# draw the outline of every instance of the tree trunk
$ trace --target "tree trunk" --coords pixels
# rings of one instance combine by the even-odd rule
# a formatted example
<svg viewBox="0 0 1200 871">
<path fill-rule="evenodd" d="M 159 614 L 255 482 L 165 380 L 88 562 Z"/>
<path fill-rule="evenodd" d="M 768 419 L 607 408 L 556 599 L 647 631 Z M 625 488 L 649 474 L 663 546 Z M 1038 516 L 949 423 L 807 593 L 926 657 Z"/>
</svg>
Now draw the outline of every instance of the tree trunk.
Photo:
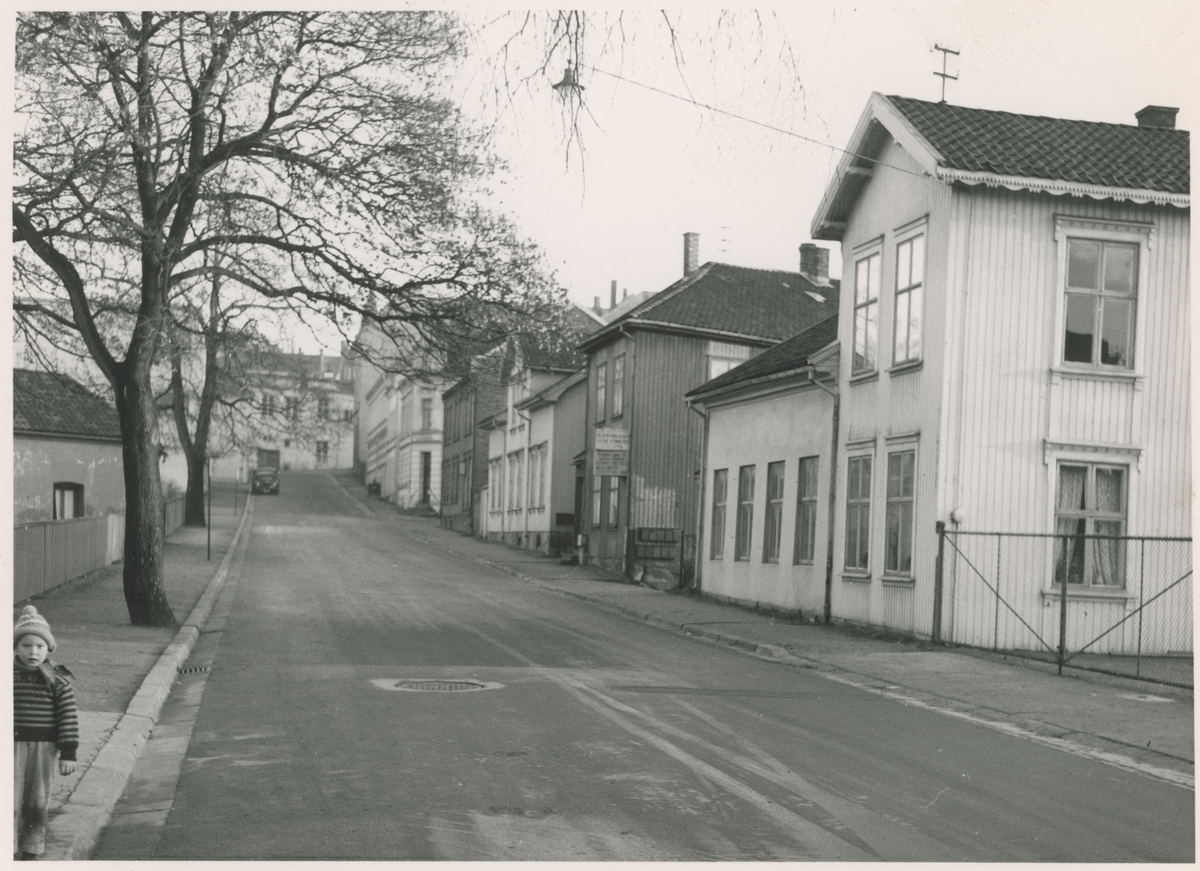
<svg viewBox="0 0 1200 871">
<path fill-rule="evenodd" d="M 159 469 L 159 446 L 156 436 L 156 410 L 149 384 L 139 385 L 134 376 L 120 378 L 114 392 L 122 432 L 126 511 L 123 576 L 125 598 L 131 624 L 141 626 L 174 627 L 178 624 L 165 595 L 163 561 L 164 521 Z"/>
<path fill-rule="evenodd" d="M 184 526 L 202 527 L 206 526 L 205 502 L 205 481 L 206 461 L 201 450 L 193 450 L 187 454 L 187 484 L 185 500 L 185 507 Z"/>
</svg>

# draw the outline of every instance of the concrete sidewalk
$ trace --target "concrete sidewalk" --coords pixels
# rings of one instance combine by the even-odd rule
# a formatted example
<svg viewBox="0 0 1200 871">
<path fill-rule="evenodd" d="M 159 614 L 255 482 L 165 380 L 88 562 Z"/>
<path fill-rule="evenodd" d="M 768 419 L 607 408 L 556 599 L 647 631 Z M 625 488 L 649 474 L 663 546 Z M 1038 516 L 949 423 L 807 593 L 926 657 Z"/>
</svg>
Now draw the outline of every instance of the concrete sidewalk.
<svg viewBox="0 0 1200 871">
<path fill-rule="evenodd" d="M 441 529 L 437 520 L 403 515 L 389 504 L 366 496 L 365 487 L 340 474 L 336 480 L 367 515 L 394 522 L 397 528 L 462 559 L 496 568 L 552 594 L 562 595 L 708 643 L 719 643 L 910 705 L 915 705 L 1194 789 L 1193 692 L 1088 673 L 1059 677 L 1043 664 L 887 637 L 846 626 L 801 622 L 684 593 L 668 593 L 612 580 L 590 566 L 563 566 L 556 560 Z M 171 537 L 164 551 L 168 598 L 184 625 L 178 632 L 129 626 L 119 564 L 31 599 L 51 623 L 59 648 L 54 658 L 75 673 L 82 732 L 78 768 L 71 777 L 56 779 L 45 859 L 87 859 L 123 790 L 181 667 L 197 641 L 223 583 L 235 549 L 254 512 L 252 501 L 235 514 L 232 505 L 214 506 L 211 560 L 207 556 L 207 530 L 184 528 Z"/>
<path fill-rule="evenodd" d="M 165 592 L 181 626 L 178 630 L 131 626 L 125 606 L 121 563 L 113 565 L 14 605 L 14 617 L 25 603 L 33 603 L 50 623 L 58 645 L 52 660 L 69 668 L 74 675 L 81 736 L 76 772 L 67 777 L 55 776 L 44 860 L 87 859 L 117 802 L 181 667 L 196 641 L 228 571 L 229 560 L 250 514 L 244 496 L 236 514 L 233 505 L 213 505 L 211 539 L 208 530 L 184 527 L 171 536 L 164 547 Z"/>
</svg>

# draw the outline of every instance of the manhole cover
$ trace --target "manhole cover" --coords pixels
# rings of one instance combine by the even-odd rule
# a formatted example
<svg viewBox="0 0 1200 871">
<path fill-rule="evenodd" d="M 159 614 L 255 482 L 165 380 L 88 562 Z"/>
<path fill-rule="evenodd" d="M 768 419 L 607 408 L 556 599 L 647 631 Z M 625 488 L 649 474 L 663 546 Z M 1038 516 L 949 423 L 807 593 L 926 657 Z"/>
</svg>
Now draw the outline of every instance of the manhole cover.
<svg viewBox="0 0 1200 871">
<path fill-rule="evenodd" d="M 500 688 L 504 685 L 498 683 L 469 680 L 441 679 L 376 679 L 371 682 L 378 688 L 393 691 L 416 692 L 468 692 Z"/>
</svg>

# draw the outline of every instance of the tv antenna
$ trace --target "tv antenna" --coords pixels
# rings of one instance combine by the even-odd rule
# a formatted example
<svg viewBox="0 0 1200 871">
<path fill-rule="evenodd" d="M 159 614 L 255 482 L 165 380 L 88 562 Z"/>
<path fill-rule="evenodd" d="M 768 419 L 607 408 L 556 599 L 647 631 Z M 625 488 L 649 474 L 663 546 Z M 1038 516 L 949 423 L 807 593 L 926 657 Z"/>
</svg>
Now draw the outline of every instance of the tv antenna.
<svg viewBox="0 0 1200 871">
<path fill-rule="evenodd" d="M 957 80 L 958 76 L 948 74 L 946 70 L 947 66 L 948 55 L 959 56 L 961 52 L 942 47 L 936 43 L 934 49 L 943 53 L 943 70 L 940 72 L 934 71 L 933 74 L 941 78 L 942 82 L 941 98 L 940 102 L 945 103 L 945 88 L 947 79 L 953 80 Z"/>
</svg>

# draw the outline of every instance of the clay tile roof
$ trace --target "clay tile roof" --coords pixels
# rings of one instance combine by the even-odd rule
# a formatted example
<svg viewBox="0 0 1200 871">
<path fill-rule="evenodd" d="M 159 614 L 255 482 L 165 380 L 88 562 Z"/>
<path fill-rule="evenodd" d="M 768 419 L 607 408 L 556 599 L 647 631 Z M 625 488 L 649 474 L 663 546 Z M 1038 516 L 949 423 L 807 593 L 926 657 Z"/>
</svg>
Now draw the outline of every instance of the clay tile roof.
<svg viewBox="0 0 1200 871">
<path fill-rule="evenodd" d="M 711 261 L 614 321 L 595 335 L 607 334 L 619 324 L 640 321 L 703 330 L 713 330 L 751 338 L 780 340 L 829 317 L 838 310 L 838 282 L 817 286 L 799 273 L 748 268 Z"/>
<path fill-rule="evenodd" d="M 1184 130 L 1061 119 L 963 107 L 890 95 L 888 99 L 942 157 L 941 164 L 951 169 L 1030 178 L 1059 180 L 1110 187 L 1188 194 L 1190 190 L 1189 133 Z"/>
<path fill-rule="evenodd" d="M 62 436 L 108 441 L 122 439 L 116 409 L 69 377 L 52 373 L 16 368 L 13 372 L 13 427 L 16 434 Z"/>
<path fill-rule="evenodd" d="M 836 314 L 784 341 L 689 392 L 687 396 L 698 396 L 771 375 L 788 371 L 807 364 L 809 357 L 837 339 L 838 318 Z"/>
</svg>

